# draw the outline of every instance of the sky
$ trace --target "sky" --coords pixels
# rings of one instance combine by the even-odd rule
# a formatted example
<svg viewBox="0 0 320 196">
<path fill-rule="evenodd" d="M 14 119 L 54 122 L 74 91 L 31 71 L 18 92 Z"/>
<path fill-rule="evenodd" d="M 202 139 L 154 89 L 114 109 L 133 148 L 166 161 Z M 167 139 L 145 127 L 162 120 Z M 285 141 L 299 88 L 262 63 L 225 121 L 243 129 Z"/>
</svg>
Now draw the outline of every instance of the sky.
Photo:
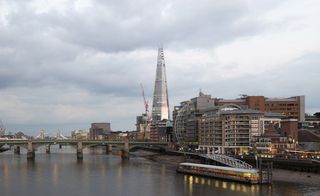
<svg viewBox="0 0 320 196">
<path fill-rule="evenodd" d="M 91 122 L 110 122 L 112 130 L 134 130 L 136 117 L 145 111 L 140 86 L 142 82 L 148 100 L 151 106 L 155 75 L 158 47 L 164 47 L 169 94 L 170 108 L 198 95 L 200 88 L 204 93 L 221 98 L 237 98 L 240 94 L 255 95 L 263 95 L 267 97 L 287 97 L 299 95 L 306 95 L 306 112 L 312 114 L 320 110 L 320 11 L 320 0 L 223 0 L 159 0 L 155 1 L 149 0 L 47 0 L 0 0 L 0 118 L 8 131 L 13 132 L 22 131 L 31 135 L 37 135 L 43 128 L 47 134 L 54 135 L 58 129 L 68 136 L 72 130 L 89 129 Z"/>
</svg>

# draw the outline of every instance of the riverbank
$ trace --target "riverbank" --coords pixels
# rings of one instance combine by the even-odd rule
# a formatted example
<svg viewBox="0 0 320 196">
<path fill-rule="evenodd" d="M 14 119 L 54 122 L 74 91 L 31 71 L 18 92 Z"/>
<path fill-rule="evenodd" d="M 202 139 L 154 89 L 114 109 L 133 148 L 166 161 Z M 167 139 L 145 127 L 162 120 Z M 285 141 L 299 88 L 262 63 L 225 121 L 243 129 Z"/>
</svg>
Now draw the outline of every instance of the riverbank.
<svg viewBox="0 0 320 196">
<path fill-rule="evenodd" d="M 319 186 L 320 182 L 320 176 L 319 174 L 304 172 L 293 171 L 280 169 L 273 169 L 273 181 L 274 183 L 279 182 L 288 182 L 301 184 L 306 185 L 312 185 Z"/>
<path fill-rule="evenodd" d="M 320 174 L 311 173 L 294 171 L 287 170 L 281 169 L 273 169 L 273 183 L 282 182 L 295 183 L 303 185 L 311 185 L 318 186 L 320 182 Z M 175 169 L 179 164 L 180 163 L 185 161 L 183 156 L 169 155 L 162 154 L 153 152 L 141 151 L 137 151 L 139 152 L 133 153 L 137 156 L 163 164 L 164 164 Z"/>
<path fill-rule="evenodd" d="M 164 164 L 171 167 L 175 167 L 175 168 L 180 164 L 178 163 L 184 162 L 184 157 L 180 156 L 172 155 L 167 155 L 154 152 L 145 151 L 143 150 L 139 150 L 139 151 L 132 153 L 130 153 L 134 155 L 135 156 L 140 157 L 157 162 Z"/>
</svg>

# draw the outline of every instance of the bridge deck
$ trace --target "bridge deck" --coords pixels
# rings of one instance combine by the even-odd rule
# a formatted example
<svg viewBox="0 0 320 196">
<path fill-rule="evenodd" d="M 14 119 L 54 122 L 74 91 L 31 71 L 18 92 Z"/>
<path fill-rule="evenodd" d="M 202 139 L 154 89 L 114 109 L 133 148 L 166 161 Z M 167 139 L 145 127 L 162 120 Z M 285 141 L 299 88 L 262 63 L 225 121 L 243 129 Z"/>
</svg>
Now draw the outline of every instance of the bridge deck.
<svg viewBox="0 0 320 196">
<path fill-rule="evenodd" d="M 63 144 L 74 145 L 80 142 L 84 145 L 95 145 L 93 144 L 99 145 L 118 144 L 118 145 L 123 144 L 127 143 L 126 142 L 121 140 L 76 140 L 68 139 L 60 140 L 54 139 L 56 140 L 0 140 L 0 146 L 1 144 L 14 145 L 25 145 L 31 142 L 34 144 L 44 145 L 49 144 L 51 145 L 56 144 Z M 165 142 L 158 142 L 140 141 L 128 141 L 129 145 L 166 145 L 169 143 Z"/>
</svg>

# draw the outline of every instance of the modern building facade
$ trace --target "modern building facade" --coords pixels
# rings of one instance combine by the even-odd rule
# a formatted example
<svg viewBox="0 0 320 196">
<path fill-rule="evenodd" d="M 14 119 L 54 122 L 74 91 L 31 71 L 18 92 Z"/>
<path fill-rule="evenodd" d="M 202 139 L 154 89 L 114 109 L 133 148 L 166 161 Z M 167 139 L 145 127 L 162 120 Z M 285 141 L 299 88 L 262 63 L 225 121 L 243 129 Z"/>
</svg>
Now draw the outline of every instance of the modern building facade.
<svg viewBox="0 0 320 196">
<path fill-rule="evenodd" d="M 237 99 L 216 99 L 216 104 L 220 106 L 227 104 L 235 104 L 248 107 L 248 108 L 265 112 L 270 112 L 279 113 L 284 115 L 292 119 L 296 119 L 300 122 L 306 121 L 305 120 L 305 96 L 297 96 L 286 98 L 267 98 L 263 96 L 251 96 L 243 95 L 241 98 Z"/>
<path fill-rule="evenodd" d="M 202 116 L 200 121 L 199 132 L 199 148 L 203 151 L 211 153 L 225 153 L 229 154 L 248 153 L 251 147 L 251 142 L 254 135 L 253 133 L 260 134 L 259 119 L 263 118 L 263 112 L 255 110 L 248 109 L 244 109 L 234 104 L 227 104 L 227 105 L 215 107 L 204 112 Z"/>
<path fill-rule="evenodd" d="M 109 123 L 93 123 L 92 122 L 91 127 L 89 131 L 90 135 L 90 139 L 94 139 L 94 140 L 98 139 L 102 139 L 107 137 L 111 132 L 111 124 Z"/>
<path fill-rule="evenodd" d="M 153 97 L 152 111 L 151 115 L 150 134 L 149 139 L 153 141 L 170 141 L 172 138 L 172 124 L 170 120 L 169 103 L 167 83 L 165 62 L 163 48 L 159 48 L 158 50 L 157 65 L 155 83 Z"/>
<path fill-rule="evenodd" d="M 221 104 L 220 100 L 204 94 L 200 92 L 198 97 L 193 98 L 188 101 L 181 102 L 179 106 L 175 106 L 173 111 L 174 133 L 177 144 L 181 147 L 191 147 L 196 146 L 201 152 L 214 153 L 240 154 L 252 152 L 253 147 L 263 147 L 258 150 L 268 150 L 272 149 L 272 152 L 279 152 L 291 145 L 293 141 L 297 141 L 297 119 L 290 119 L 284 115 L 279 113 L 259 111 L 257 107 L 251 110 L 246 104 L 243 104 L 243 100 L 236 100 L 239 105 L 232 102 Z"/>
<path fill-rule="evenodd" d="M 158 122 L 151 125 L 150 136 L 150 140 L 153 141 L 167 142 L 171 142 L 173 137 L 173 129 L 171 121 L 165 119 L 163 120 Z"/>
<path fill-rule="evenodd" d="M 152 122 L 155 123 L 165 119 L 169 120 L 170 119 L 169 112 L 169 106 L 168 91 L 167 87 L 166 70 L 164 56 L 163 48 L 158 48 L 158 53 L 156 74 L 156 76 L 155 83 L 153 96 L 152 115 Z"/>
<path fill-rule="evenodd" d="M 266 116 L 266 113 L 264 113 L 264 117 L 262 118 L 260 118 L 259 123 L 260 131 L 259 133 L 255 132 L 252 132 L 253 136 L 259 136 L 265 134 L 267 128 L 271 126 L 276 126 L 280 127 L 281 125 L 281 123 L 282 119 L 277 117 L 270 117 Z"/>
<path fill-rule="evenodd" d="M 306 120 L 305 128 L 318 129 L 320 128 L 320 113 L 318 113 L 320 112 L 316 113 L 313 115 L 307 115 L 305 116 Z"/>
<path fill-rule="evenodd" d="M 138 132 L 141 139 L 148 140 L 150 139 L 150 129 L 151 123 L 147 114 L 145 113 L 140 116 L 137 116 L 136 121 L 136 131 Z"/>
<path fill-rule="evenodd" d="M 177 143 L 181 145 L 184 144 L 191 144 L 198 143 L 198 138 L 199 122 L 201 117 L 203 113 L 206 109 L 214 107 L 214 99 L 212 99 L 210 95 L 206 95 L 200 92 L 198 97 L 193 98 L 189 101 L 180 102 L 180 106 L 174 106 L 173 116 L 174 130 L 176 138 Z"/>
</svg>

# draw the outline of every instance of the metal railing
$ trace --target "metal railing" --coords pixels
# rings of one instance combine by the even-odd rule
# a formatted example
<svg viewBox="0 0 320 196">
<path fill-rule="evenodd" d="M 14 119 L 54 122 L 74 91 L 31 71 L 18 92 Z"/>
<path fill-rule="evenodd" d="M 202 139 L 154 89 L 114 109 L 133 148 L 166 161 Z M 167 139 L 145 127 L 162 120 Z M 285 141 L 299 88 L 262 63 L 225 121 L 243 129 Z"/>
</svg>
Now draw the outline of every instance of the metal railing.
<svg viewBox="0 0 320 196">
<path fill-rule="evenodd" d="M 224 155 L 218 154 L 203 154 L 199 156 L 213 160 L 218 162 L 229 166 L 235 168 L 248 169 L 252 169 L 252 166 L 249 164 L 245 162 L 235 158 Z"/>
</svg>

